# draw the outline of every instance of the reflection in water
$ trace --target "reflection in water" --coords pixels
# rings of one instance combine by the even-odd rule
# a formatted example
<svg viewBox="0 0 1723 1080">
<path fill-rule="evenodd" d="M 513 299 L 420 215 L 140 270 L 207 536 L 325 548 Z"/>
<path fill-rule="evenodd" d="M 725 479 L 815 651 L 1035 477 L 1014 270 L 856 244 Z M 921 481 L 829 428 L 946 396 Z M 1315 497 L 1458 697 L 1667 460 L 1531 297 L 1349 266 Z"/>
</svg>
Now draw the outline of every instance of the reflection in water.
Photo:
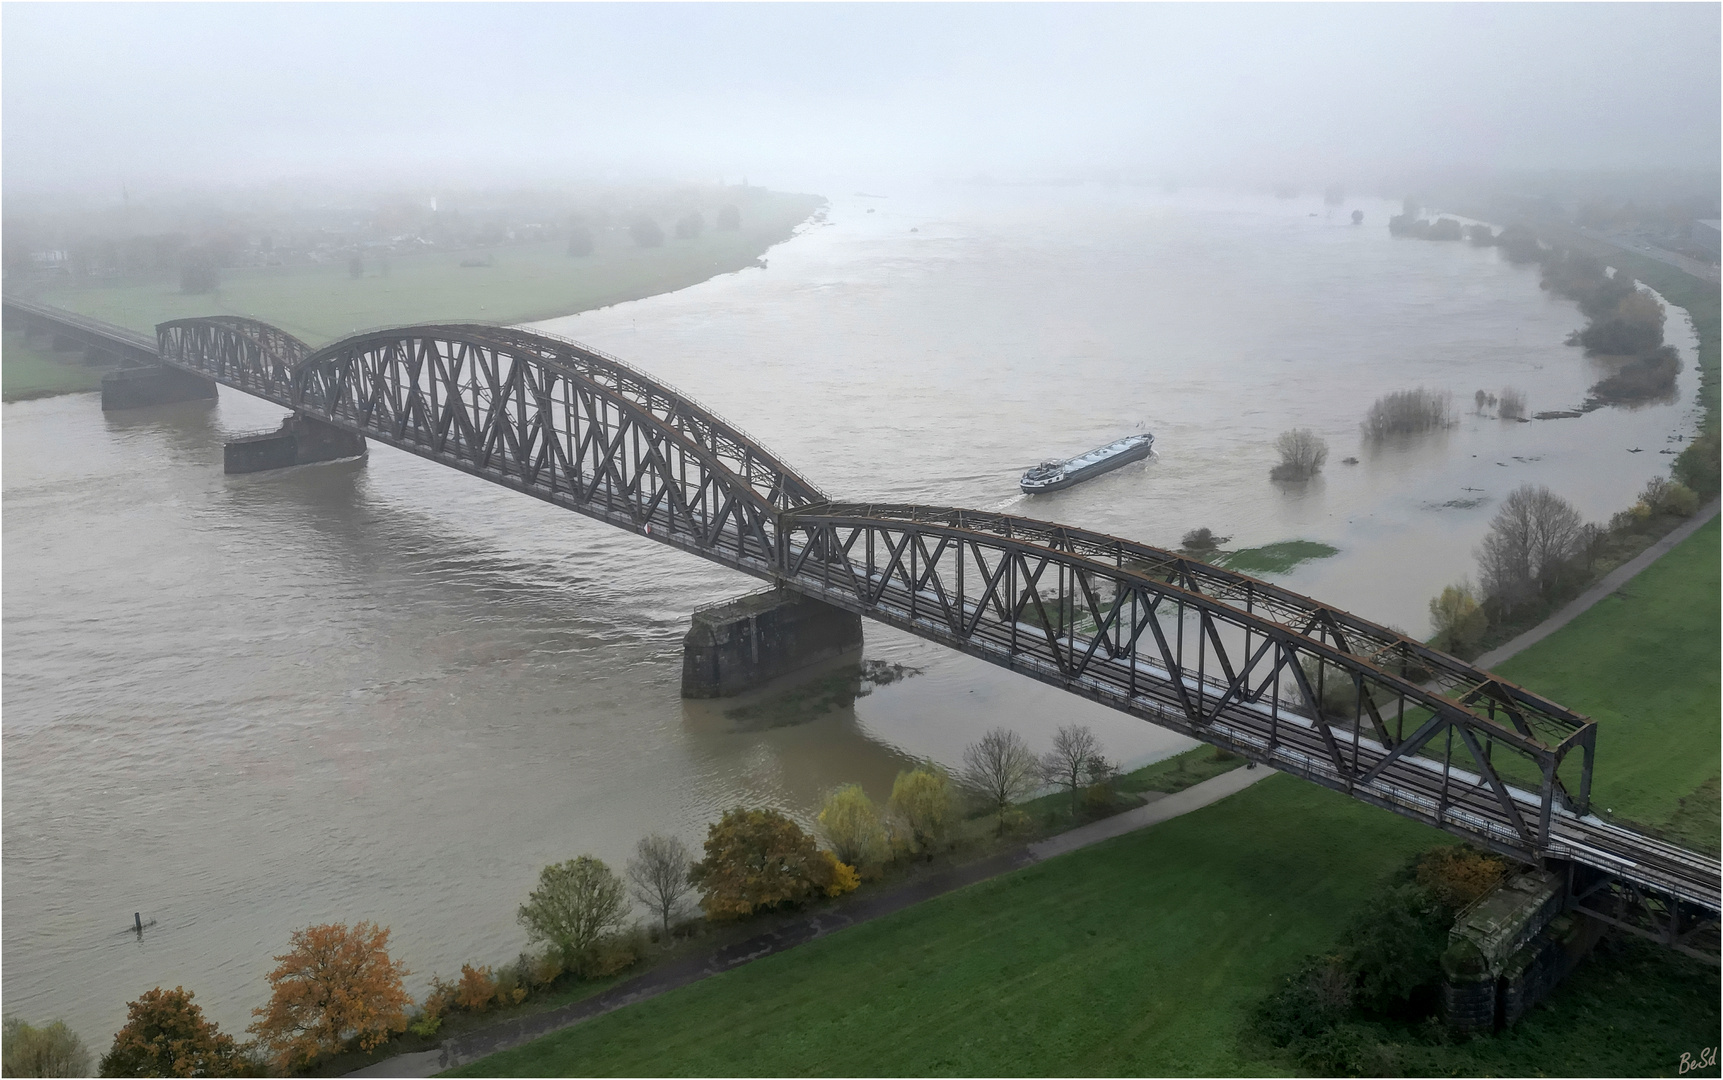
<svg viewBox="0 0 1723 1080">
<path fill-rule="evenodd" d="M 5 405 L 4 991 L 9 1014 L 67 1018 L 92 1046 L 104 1046 L 128 999 L 157 984 L 185 984 L 230 1029 L 265 998 L 264 972 L 293 929 L 318 921 L 372 919 L 388 925 L 415 981 L 511 956 L 524 941 L 513 914 L 543 864 L 587 851 L 619 866 L 642 833 L 665 829 L 697 845 L 707 822 L 736 802 L 770 803 L 808 820 L 824 789 L 855 780 L 883 799 L 897 770 L 924 756 L 952 765 L 988 726 L 1009 725 L 1043 748 L 1060 722 L 1090 723 L 1112 756 L 1137 763 L 1186 745 L 1168 732 L 871 623 L 862 659 L 921 671 L 862 694 L 772 691 L 746 702 L 682 702 L 680 642 L 690 611 L 756 586 L 725 569 L 384 446 L 368 460 L 233 478 L 221 474 L 223 436 L 276 424 L 280 409 L 223 390 L 221 401 L 104 416 L 93 394 Z M 1401 445 L 1362 447 L 1357 422 L 1381 393 L 1427 384 L 1468 400 L 1477 387 L 1521 386 L 1536 410 L 1575 407 L 1600 374 L 1561 342 L 1580 316 L 1490 249 L 1401 242 L 1287 202 L 1002 189 L 881 199 L 870 216 L 840 198 L 825 225 L 772 252 L 769 270 L 747 270 L 674 294 L 547 324 L 661 375 L 747 427 L 834 495 L 953 503 L 1061 520 L 1166 546 L 1203 525 L 1245 547 L 1303 537 L 1341 549 L 1286 576 L 1292 587 L 1419 633 L 1428 596 L 1463 574 L 1496 502 L 1518 482 L 1546 482 L 1596 520 L 1619 508 L 1668 461 L 1654 452 L 1692 427 L 1692 332 L 1677 312 L 1669 332 L 1688 360 L 1679 403 L 1518 425 L 1462 413 L 1455 428 Z M 1027 499 L 1014 482 L 1026 465 L 1098 446 L 1143 422 L 1157 435 L 1156 456 L 1067 491 Z M 1269 483 L 1273 437 L 1293 425 L 1317 428 L 1333 449 L 1321 479 L 1301 486 Z M 134 910 L 157 925 L 127 933 Z"/>
</svg>

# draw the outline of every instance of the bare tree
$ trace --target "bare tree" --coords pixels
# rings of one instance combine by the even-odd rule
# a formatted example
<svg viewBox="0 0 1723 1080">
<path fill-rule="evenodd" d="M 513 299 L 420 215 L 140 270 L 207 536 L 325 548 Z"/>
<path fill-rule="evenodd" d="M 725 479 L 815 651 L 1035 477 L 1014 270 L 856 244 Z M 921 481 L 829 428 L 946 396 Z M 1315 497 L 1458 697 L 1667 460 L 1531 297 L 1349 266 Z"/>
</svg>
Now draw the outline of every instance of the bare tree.
<svg viewBox="0 0 1723 1080">
<path fill-rule="evenodd" d="M 1508 604 L 1517 604 L 1548 583 L 1551 577 L 1579 551 L 1582 538 L 1582 522 L 1579 513 L 1566 501 L 1542 486 L 1522 485 L 1505 499 L 1477 553 L 1483 586 L 1488 594 Z"/>
<path fill-rule="evenodd" d="M 1500 395 L 1497 415 L 1501 419 L 1524 419 L 1528 400 L 1524 392 L 1514 388 L 1509 387 L 1503 389 Z"/>
<path fill-rule="evenodd" d="M 964 782 L 983 796 L 998 816 L 1001 832 L 1004 825 L 1004 818 L 1011 805 L 1033 790 L 1037 780 L 1037 759 L 1019 735 L 1007 729 L 997 728 L 986 733 L 979 742 L 968 746 L 964 753 Z"/>
<path fill-rule="evenodd" d="M 1284 432 L 1276 439 L 1276 446 L 1281 456 L 1281 462 L 1271 470 L 1271 478 L 1277 480 L 1307 480 L 1321 469 L 1328 455 L 1328 447 L 1325 441 L 1312 430 L 1299 428 Z"/>
<path fill-rule="evenodd" d="M 634 898 L 657 914 L 662 924 L 666 940 L 669 936 L 671 919 L 682 908 L 682 900 L 695 889 L 689 877 L 691 862 L 687 848 L 679 838 L 651 833 L 639 841 L 634 858 L 627 864 L 626 873 Z"/>
<path fill-rule="evenodd" d="M 1102 758 L 1099 744 L 1092 730 L 1086 726 L 1072 724 L 1059 727 L 1055 736 L 1052 749 L 1040 760 L 1040 774 L 1045 781 L 1067 787 L 1074 807 L 1078 790 L 1083 787 L 1095 761 Z"/>
</svg>

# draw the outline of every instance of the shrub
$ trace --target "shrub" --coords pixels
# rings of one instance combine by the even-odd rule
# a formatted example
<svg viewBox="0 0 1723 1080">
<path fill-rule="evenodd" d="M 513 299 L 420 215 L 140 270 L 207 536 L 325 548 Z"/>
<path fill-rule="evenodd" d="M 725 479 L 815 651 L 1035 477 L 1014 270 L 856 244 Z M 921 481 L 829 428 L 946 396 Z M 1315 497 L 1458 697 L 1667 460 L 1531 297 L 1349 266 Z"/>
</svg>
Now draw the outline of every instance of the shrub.
<svg viewBox="0 0 1723 1080">
<path fill-rule="evenodd" d="M 475 968 L 469 964 L 463 964 L 454 999 L 454 1005 L 465 1012 L 483 1013 L 496 996 L 497 985 L 489 966 Z"/>
<path fill-rule="evenodd" d="M 1540 261 L 1544 256 L 1544 250 L 1534 233 L 1523 225 L 1508 225 L 1497 235 L 1496 242 L 1510 262 L 1521 264 Z"/>
<path fill-rule="evenodd" d="M 562 958 L 558 950 L 552 949 L 534 956 L 525 953 L 521 954 L 521 966 L 530 986 L 535 989 L 542 989 L 551 985 L 565 970 Z"/>
<path fill-rule="evenodd" d="M 949 778 L 944 769 L 928 760 L 913 770 L 900 772 L 895 780 L 888 806 L 893 819 L 902 826 L 908 851 L 918 854 L 931 852 L 944 841 L 953 811 L 953 801 Z"/>
<path fill-rule="evenodd" d="M 1676 459 L 1672 471 L 1676 479 L 1702 497 L 1716 496 L 1720 485 L 1720 441 L 1718 432 L 1714 431 L 1698 437 L 1691 442 Z"/>
<path fill-rule="evenodd" d="M 1323 714 L 1350 723 L 1359 713 L 1359 700 L 1356 686 L 1350 673 L 1343 669 L 1309 657 L 1301 657 L 1299 662 L 1313 693 L 1320 696 Z M 1217 760 L 1221 760 L 1217 749 Z"/>
<path fill-rule="evenodd" d="M 619 973 L 638 963 L 647 953 L 648 940 L 644 932 L 636 928 L 631 930 L 608 934 L 589 949 L 582 963 L 582 974 L 589 978 L 606 978 Z"/>
<path fill-rule="evenodd" d="M 6 1018 L 0 1031 L 0 1058 L 6 1076 L 29 1077 L 77 1077 L 90 1075 L 90 1056 L 78 1035 L 59 1020 L 37 1027 L 16 1018 Z"/>
<path fill-rule="evenodd" d="M 1416 389 L 1392 392 L 1379 398 L 1371 407 L 1362 426 L 1365 435 L 1372 439 L 1414 434 L 1448 426 L 1452 423 L 1451 395 L 1420 387 Z"/>
<path fill-rule="evenodd" d="M 1475 224 L 1465 228 L 1466 237 L 1473 246 L 1483 247 L 1496 245 L 1496 237 L 1490 226 L 1486 224 Z"/>
<path fill-rule="evenodd" d="M 820 832 L 840 861 L 854 867 L 874 864 L 884 859 L 887 851 L 886 835 L 877 810 L 863 789 L 858 784 L 848 784 L 835 789 L 827 795 L 817 819 Z"/>
<path fill-rule="evenodd" d="M 343 924 L 317 925 L 293 933 L 289 953 L 274 957 L 279 966 L 268 975 L 273 994 L 266 1008 L 252 1010 L 258 1019 L 248 1028 L 273 1055 L 276 1067 L 287 1072 L 356 1042 L 361 1050 L 371 1050 L 407 1027 L 406 1009 L 412 1003 L 401 982 L 409 972 L 403 964 L 391 960 L 386 949 L 390 930 L 363 921 L 350 928 Z"/>
<path fill-rule="evenodd" d="M 1503 389 L 1500 395 L 1497 416 L 1502 419 L 1524 419 L 1526 412 L 1527 400 L 1524 392 L 1510 387 Z"/>
<path fill-rule="evenodd" d="M 1676 386 L 1676 378 L 1682 368 L 1682 363 L 1674 347 L 1664 346 L 1649 354 L 1629 361 L 1621 365 L 1614 374 L 1594 384 L 1589 391 L 1591 401 L 1608 404 L 1631 404 L 1663 398 L 1673 393 Z"/>
<path fill-rule="evenodd" d="M 1650 294 L 1637 290 L 1628 279 L 1625 286 L 1626 291 L 1609 311 L 1595 313 L 1593 323 L 1580 333 L 1580 341 L 1589 353 L 1611 355 L 1638 355 L 1652 351 L 1662 345 L 1665 314 L 1662 304 Z M 1582 300 L 1582 311 L 1587 307 Z"/>
<path fill-rule="evenodd" d="M 859 875 L 854 867 L 843 862 L 831 851 L 821 851 L 829 861 L 829 879 L 824 891 L 827 897 L 836 897 L 854 890 L 859 887 L 860 881 Z"/>
<path fill-rule="evenodd" d="M 1488 625 L 1487 615 L 1476 599 L 1469 580 L 1445 587 L 1429 604 L 1430 616 L 1436 631 L 1434 643 L 1436 647 L 1450 651 L 1475 644 L 1482 636 Z"/>
<path fill-rule="evenodd" d="M 584 855 L 574 859 L 542 868 L 538 886 L 518 910 L 517 918 L 532 941 L 546 941 L 560 950 L 566 963 L 579 971 L 578 961 L 605 933 L 620 926 L 626 912 L 626 900 L 623 882 L 600 860 Z"/>
<path fill-rule="evenodd" d="M 824 891 L 831 883 L 832 861 L 794 821 L 776 810 L 736 808 L 725 813 L 720 821 L 709 826 L 704 858 L 692 867 L 692 877 L 702 894 L 701 905 L 712 919 L 742 918 L 758 910 L 801 901 Z"/>
<path fill-rule="evenodd" d="M 1284 978 L 1281 985 L 1258 1006 L 1254 1018 L 1254 1028 L 1274 1046 L 1286 1047 L 1298 1040 L 1316 1036 L 1346 1019 L 1352 1008 L 1353 976 L 1344 966 L 1339 956 L 1308 957 L 1294 973 Z"/>
<path fill-rule="evenodd" d="M 1325 440 L 1309 429 L 1298 428 L 1289 430 L 1277 437 L 1276 448 L 1280 455 L 1280 463 L 1271 470 L 1271 479 L 1285 481 L 1306 481 L 1320 471 L 1328 455 L 1328 447 Z"/>
<path fill-rule="evenodd" d="M 1358 1003 L 1381 1013 L 1403 1008 L 1418 992 L 1432 986 L 1440 977 L 1439 961 L 1446 945 L 1453 912 L 1442 904 L 1433 891 L 1415 883 L 1396 884 L 1379 893 L 1353 919 L 1342 940 L 1342 960 L 1355 977 Z"/>
<path fill-rule="evenodd" d="M 1436 241 L 1460 241 L 1463 235 L 1461 226 L 1457 220 L 1445 217 L 1436 219 L 1431 225 L 1427 234 L 1428 239 Z"/>
<path fill-rule="evenodd" d="M 1181 540 L 1180 550 L 1198 559 L 1212 558 L 1222 545 L 1229 541 L 1230 537 L 1218 537 L 1208 527 L 1200 527 L 1186 532 Z"/>
<path fill-rule="evenodd" d="M 1509 865 L 1502 858 L 1462 845 L 1454 845 L 1435 848 L 1422 854 L 1415 865 L 1414 879 L 1418 885 L 1429 890 L 1438 902 L 1450 913 L 1456 913 L 1494 888 L 1506 874 Z"/>
<path fill-rule="evenodd" d="M 239 1076 L 250 1072 L 250 1062 L 243 1057 L 231 1036 L 221 1033 L 217 1025 L 204 1018 L 201 1008 L 192 1001 L 194 994 L 177 986 L 171 991 L 156 987 L 128 1004 L 127 1023 L 116 1033 L 111 1049 L 100 1061 L 101 1076 Z M 15 1073 L 8 1066 L 7 1075 L 47 1075 Z"/>
<path fill-rule="evenodd" d="M 1639 502 L 1651 514 L 1663 514 L 1680 517 L 1689 517 L 1697 511 L 1699 504 L 1697 494 L 1681 483 L 1669 481 L 1662 478 L 1653 478 L 1642 492 Z"/>
</svg>

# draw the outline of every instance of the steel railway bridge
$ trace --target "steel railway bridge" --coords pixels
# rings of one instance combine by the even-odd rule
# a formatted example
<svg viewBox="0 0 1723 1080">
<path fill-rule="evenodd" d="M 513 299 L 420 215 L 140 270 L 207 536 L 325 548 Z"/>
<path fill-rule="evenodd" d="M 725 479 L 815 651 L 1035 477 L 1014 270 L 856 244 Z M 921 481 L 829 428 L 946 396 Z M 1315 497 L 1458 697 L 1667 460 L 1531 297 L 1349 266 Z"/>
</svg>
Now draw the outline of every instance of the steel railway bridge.
<svg viewBox="0 0 1723 1080">
<path fill-rule="evenodd" d="M 276 328 L 244 317 L 211 317 L 162 323 L 154 343 L 121 329 L 8 296 L 5 316 L 141 362 L 164 364 L 268 400 L 307 418 L 408 451 L 955 649 L 1566 876 L 1570 908 L 1717 963 L 1720 872 L 1718 860 L 1601 820 L 1589 811 L 1598 732 L 1591 719 L 1389 629 L 1274 585 L 1146 545 L 1059 524 L 958 508 L 835 501 L 748 436 L 682 394 L 604 353 L 541 333 L 489 325 L 430 325 L 368 331 L 317 349 Z"/>
</svg>

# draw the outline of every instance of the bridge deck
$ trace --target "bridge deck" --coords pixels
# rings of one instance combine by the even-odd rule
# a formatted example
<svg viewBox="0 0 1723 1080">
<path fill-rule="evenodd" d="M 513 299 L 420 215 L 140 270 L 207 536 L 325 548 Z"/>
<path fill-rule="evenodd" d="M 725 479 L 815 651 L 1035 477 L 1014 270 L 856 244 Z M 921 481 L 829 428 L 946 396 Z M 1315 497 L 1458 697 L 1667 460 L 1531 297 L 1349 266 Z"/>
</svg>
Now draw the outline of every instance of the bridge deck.
<svg viewBox="0 0 1723 1080">
<path fill-rule="evenodd" d="M 948 507 L 836 504 L 734 426 L 621 362 L 574 343 L 505 327 L 439 326 L 370 332 L 317 350 L 252 319 L 219 318 L 162 324 L 154 345 L 163 361 L 302 413 L 842 607 L 1528 861 L 1560 860 L 1587 870 L 1590 910 L 1682 949 L 1714 959 L 1720 880 L 1719 860 L 1604 822 L 1588 811 L 1596 727 L 1588 718 L 1378 625 L 1268 583 L 1133 542 L 1056 524 Z M 6 309 L 137 349 L 138 334 L 8 297 Z"/>
</svg>

